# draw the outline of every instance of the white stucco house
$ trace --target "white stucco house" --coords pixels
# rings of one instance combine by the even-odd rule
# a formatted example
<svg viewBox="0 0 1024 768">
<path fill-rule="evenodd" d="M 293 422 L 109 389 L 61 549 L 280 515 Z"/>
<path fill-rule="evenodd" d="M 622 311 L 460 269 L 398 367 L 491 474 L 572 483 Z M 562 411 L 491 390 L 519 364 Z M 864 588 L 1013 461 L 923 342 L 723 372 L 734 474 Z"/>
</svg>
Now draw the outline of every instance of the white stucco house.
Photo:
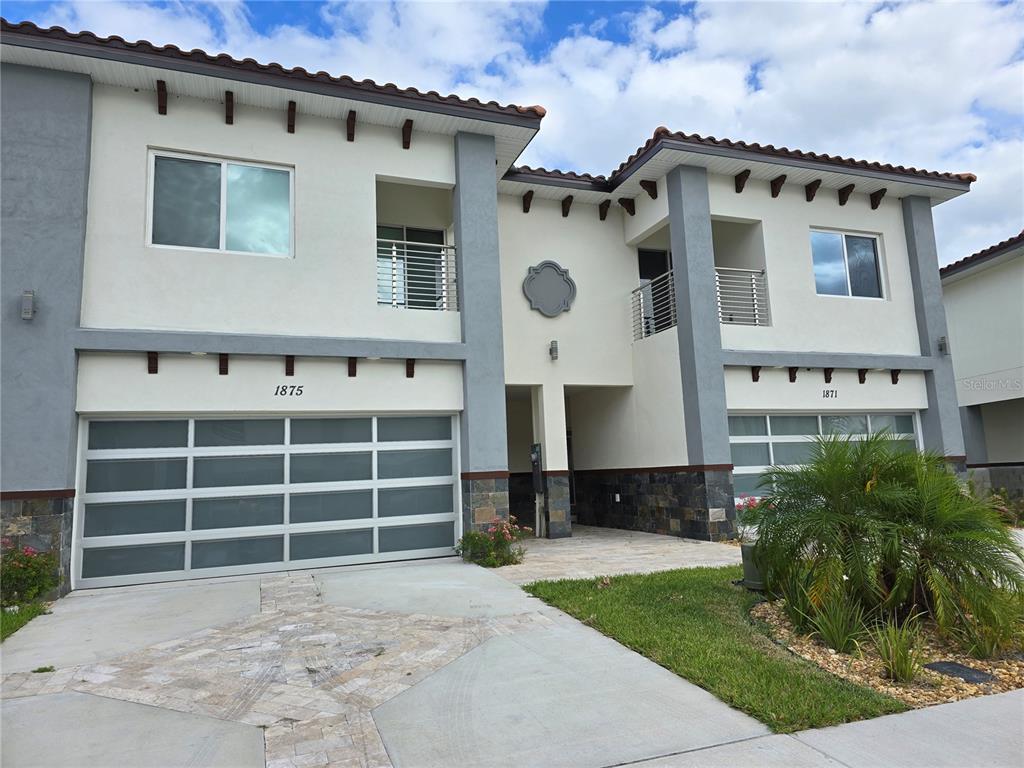
<svg viewBox="0 0 1024 768">
<path fill-rule="evenodd" d="M 968 467 L 979 488 L 1005 489 L 1013 496 L 1024 496 L 1024 232 L 955 262 L 940 270 L 958 398 L 961 409 Z"/>
<path fill-rule="evenodd" d="M 534 519 L 531 446 L 540 445 L 541 508 L 549 537 L 570 536 L 573 521 L 709 539 L 732 534 L 735 497 L 753 493 L 766 466 L 802 462 L 810 439 L 821 433 L 865 434 L 885 428 L 962 466 L 965 456 L 932 222 L 932 207 L 968 192 L 975 177 L 659 130 L 607 177 L 517 166 L 517 159 L 541 129 L 544 109 L 488 103 L 96 35 L 2 23 L 3 216 L 2 479 L 4 532 L 37 546 L 60 547 L 69 588 L 447 555 L 464 530 L 513 512 Z"/>
</svg>

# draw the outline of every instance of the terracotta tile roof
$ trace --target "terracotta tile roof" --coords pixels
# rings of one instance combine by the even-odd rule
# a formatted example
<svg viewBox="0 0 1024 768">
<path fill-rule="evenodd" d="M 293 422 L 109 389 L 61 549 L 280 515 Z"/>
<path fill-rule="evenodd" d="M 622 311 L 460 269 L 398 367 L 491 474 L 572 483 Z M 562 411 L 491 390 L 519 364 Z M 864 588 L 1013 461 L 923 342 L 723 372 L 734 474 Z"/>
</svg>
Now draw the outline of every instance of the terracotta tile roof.
<svg viewBox="0 0 1024 768">
<path fill-rule="evenodd" d="M 664 127 L 659 127 L 649 139 L 622 163 L 607 177 L 588 174 L 522 166 L 512 168 L 507 175 L 524 174 L 539 175 L 554 179 L 591 182 L 596 191 L 610 191 L 620 184 L 630 172 L 643 163 L 648 156 L 657 150 L 660 143 L 667 141 L 677 144 L 689 144 L 699 147 L 715 147 L 767 155 L 787 159 L 808 160 L 837 166 L 840 171 L 844 168 L 864 169 L 912 177 L 936 179 L 970 184 L 976 180 L 976 175 L 969 173 L 947 173 L 861 160 L 755 143 L 670 131 Z"/>
<path fill-rule="evenodd" d="M 422 92 L 414 88 L 401 88 L 391 83 L 381 85 L 369 80 L 358 81 L 346 75 L 335 77 L 323 71 L 312 73 L 300 67 L 288 69 L 276 63 L 262 64 L 250 58 L 237 60 L 224 53 L 213 55 L 198 49 L 186 51 L 172 45 L 158 46 L 144 40 L 129 42 L 118 36 L 100 37 L 89 31 L 74 33 L 59 27 L 42 28 L 29 21 L 14 23 L 0 18 L 0 29 L 5 37 L 11 35 L 71 43 L 125 53 L 124 60 L 130 61 L 134 54 L 153 55 L 221 67 L 239 74 L 256 73 L 300 81 L 315 81 L 338 86 L 339 90 L 352 92 L 352 98 L 359 99 L 358 92 L 383 94 L 408 99 L 414 102 L 427 102 L 508 115 L 518 115 L 539 121 L 547 113 L 542 106 L 502 105 L 495 101 L 483 102 L 475 98 L 464 99 L 456 95 L 444 96 L 435 91 Z"/>
<path fill-rule="evenodd" d="M 1018 247 L 1024 246 L 1024 229 L 1020 233 L 1001 242 L 981 250 L 973 254 L 953 262 L 940 269 L 940 276 L 945 277 L 961 271 Z"/>
</svg>

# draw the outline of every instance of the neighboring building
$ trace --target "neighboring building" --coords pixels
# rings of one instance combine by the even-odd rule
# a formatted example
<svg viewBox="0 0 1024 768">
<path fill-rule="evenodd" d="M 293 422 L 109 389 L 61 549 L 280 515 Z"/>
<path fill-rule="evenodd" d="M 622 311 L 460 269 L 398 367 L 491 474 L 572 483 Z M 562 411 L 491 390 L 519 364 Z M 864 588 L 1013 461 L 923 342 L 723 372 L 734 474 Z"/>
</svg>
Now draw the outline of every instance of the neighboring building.
<svg viewBox="0 0 1024 768">
<path fill-rule="evenodd" d="M 811 436 L 831 430 L 858 435 L 885 428 L 962 464 L 964 452 L 951 363 L 938 346 L 946 334 L 931 207 L 967 192 L 975 178 L 670 132 L 663 128 L 607 178 L 512 165 L 541 127 L 543 108 L 498 105 L 140 43 L 4 22 L 2 32 L 3 269 L 2 472 L 4 532 L 40 546 L 59 546 L 71 586 L 84 587 L 450 554 L 461 532 L 515 510 L 533 522 L 530 444 L 541 444 L 550 536 L 570 536 L 573 515 L 580 522 L 717 540 L 733 532 L 734 496 L 753 493 L 766 466 L 802 462 Z"/>
<path fill-rule="evenodd" d="M 1024 496 L 1024 235 L 1024 230 L 1017 235 L 940 269 L 949 330 L 949 339 L 965 441 L 968 468 L 979 488 L 1005 489 L 1018 498 Z"/>
</svg>

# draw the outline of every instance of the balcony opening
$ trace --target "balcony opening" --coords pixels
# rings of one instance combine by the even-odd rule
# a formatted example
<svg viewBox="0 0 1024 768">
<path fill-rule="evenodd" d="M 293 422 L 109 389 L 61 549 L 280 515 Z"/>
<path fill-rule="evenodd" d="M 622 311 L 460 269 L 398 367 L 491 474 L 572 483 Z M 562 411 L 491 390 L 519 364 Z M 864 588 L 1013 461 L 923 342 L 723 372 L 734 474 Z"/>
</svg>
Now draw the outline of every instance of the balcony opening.
<svg viewBox="0 0 1024 768">
<path fill-rule="evenodd" d="M 453 238 L 451 190 L 378 179 L 376 184 L 377 238 L 377 305 L 403 309 L 454 311 L 458 309 L 455 249 Z"/>
<path fill-rule="evenodd" d="M 642 339 L 675 326 L 677 320 L 668 226 L 662 227 L 637 245 L 637 265 L 638 285 L 631 294 L 634 340 Z"/>
<path fill-rule="evenodd" d="M 764 240 L 761 222 L 741 219 L 716 219 L 712 219 L 712 234 L 716 276 L 716 288 L 720 319 L 723 324 L 758 325 L 770 325 L 770 317 L 765 264 Z"/>
</svg>

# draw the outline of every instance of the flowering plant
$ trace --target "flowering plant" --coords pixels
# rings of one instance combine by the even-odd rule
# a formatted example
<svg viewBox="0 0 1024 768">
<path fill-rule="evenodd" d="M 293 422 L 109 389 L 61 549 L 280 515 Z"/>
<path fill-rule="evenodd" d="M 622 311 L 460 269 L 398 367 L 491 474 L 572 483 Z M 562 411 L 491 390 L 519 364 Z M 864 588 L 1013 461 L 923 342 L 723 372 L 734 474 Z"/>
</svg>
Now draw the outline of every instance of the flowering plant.
<svg viewBox="0 0 1024 768">
<path fill-rule="evenodd" d="M 51 553 L 41 552 L 29 546 L 16 548 L 9 537 L 4 537 L 0 542 L 0 605 L 5 606 L 17 605 L 31 602 L 41 597 L 58 585 L 58 566 L 56 556 Z"/>
<path fill-rule="evenodd" d="M 521 562 L 526 551 L 518 542 L 532 532 L 531 528 L 518 525 L 515 516 L 510 516 L 508 520 L 497 518 L 490 523 L 484 531 L 470 531 L 464 534 L 456 546 L 456 550 L 466 561 L 476 563 L 485 567 L 497 567 Z"/>
<path fill-rule="evenodd" d="M 757 518 L 759 513 L 760 498 L 743 494 L 736 502 L 737 539 L 741 542 L 749 542 L 755 539 Z"/>
</svg>

